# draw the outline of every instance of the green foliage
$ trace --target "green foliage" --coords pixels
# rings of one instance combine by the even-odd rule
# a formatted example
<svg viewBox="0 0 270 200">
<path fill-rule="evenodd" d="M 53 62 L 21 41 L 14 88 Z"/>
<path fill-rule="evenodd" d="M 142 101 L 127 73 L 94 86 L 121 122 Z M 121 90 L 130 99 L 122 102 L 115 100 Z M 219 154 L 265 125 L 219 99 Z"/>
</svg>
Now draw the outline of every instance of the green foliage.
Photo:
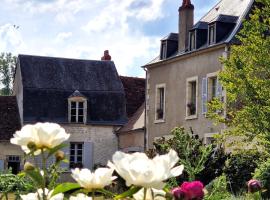
<svg viewBox="0 0 270 200">
<path fill-rule="evenodd" d="M 223 175 L 219 177 L 218 177 L 211 182 L 211 183 L 206 186 L 207 194 L 204 199 L 207 200 L 222 200 L 220 199 L 226 200 L 231 199 L 231 194 L 228 192 L 227 187 L 227 182 L 226 177 L 227 176 Z"/>
<path fill-rule="evenodd" d="M 255 171 L 254 176 L 253 178 L 258 180 L 261 181 L 262 185 L 264 189 L 264 192 L 262 192 L 262 196 L 267 199 L 270 199 L 270 159 L 269 159 L 266 161 L 261 163 Z"/>
<path fill-rule="evenodd" d="M 228 58 L 223 58 L 222 61 L 225 64 L 224 69 L 219 75 L 219 79 L 223 87 L 226 91 L 226 102 L 212 102 L 212 106 L 209 105 L 211 113 L 208 115 L 213 118 L 214 118 L 219 122 L 225 123 L 230 128 L 225 135 L 231 138 L 231 136 L 240 136 L 236 145 L 239 145 L 240 141 L 244 143 L 253 143 L 255 146 L 260 144 L 265 147 L 270 147 L 270 84 L 270 27 L 270 0 L 257 0 L 255 4 L 258 6 L 254 8 L 246 21 L 244 21 L 243 26 L 237 37 L 240 45 L 232 45 Z M 214 112 L 218 107 L 221 109 L 226 107 L 226 116 L 224 117 Z"/>
<path fill-rule="evenodd" d="M 34 191 L 35 187 L 33 183 L 26 177 L 12 174 L 10 170 L 9 172 L 0 174 L 0 193 L 6 195 L 9 193 L 15 193 L 15 194 L 18 198 L 19 194 L 26 193 Z"/>
<path fill-rule="evenodd" d="M 252 178 L 252 174 L 255 170 L 257 166 L 261 159 L 261 154 L 257 152 L 251 151 L 242 151 L 231 155 L 231 156 L 226 162 L 226 164 L 224 170 L 228 183 L 228 187 L 234 194 L 238 194 L 242 192 L 247 190 L 247 182 Z"/>
<path fill-rule="evenodd" d="M 195 136 L 186 132 L 185 132 L 184 128 L 180 128 L 178 127 L 174 129 L 173 129 L 171 133 L 174 137 L 166 141 L 164 137 L 154 143 L 155 148 L 157 149 L 158 153 L 166 153 L 169 149 L 173 149 L 177 152 L 180 159 L 179 163 L 184 165 L 185 167 L 185 171 L 188 175 L 188 178 L 190 181 L 195 180 L 196 176 L 197 175 L 204 170 L 205 166 L 206 163 L 213 149 L 211 145 L 206 146 L 202 144 L 202 141 Z"/>
<path fill-rule="evenodd" d="M 10 53 L 1 53 L 0 56 L 0 82 L 3 86 L 3 87 L 0 92 L 1 95 L 11 95 L 12 93 L 12 86 L 14 73 L 15 71 L 16 57 L 15 57 Z"/>
</svg>

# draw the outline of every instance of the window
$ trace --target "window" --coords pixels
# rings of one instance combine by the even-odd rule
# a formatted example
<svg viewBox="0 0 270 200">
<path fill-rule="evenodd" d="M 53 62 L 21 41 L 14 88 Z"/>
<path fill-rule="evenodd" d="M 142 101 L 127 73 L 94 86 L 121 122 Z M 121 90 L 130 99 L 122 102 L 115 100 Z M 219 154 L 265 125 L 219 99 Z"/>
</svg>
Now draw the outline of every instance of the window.
<svg viewBox="0 0 270 200">
<path fill-rule="evenodd" d="M 197 118 L 197 104 L 198 86 L 198 77 L 192 77 L 187 79 L 186 92 L 186 119 L 190 119 Z"/>
<path fill-rule="evenodd" d="M 69 165 L 70 163 L 70 168 L 82 168 L 83 166 L 83 143 L 70 143 L 70 160 Z"/>
<path fill-rule="evenodd" d="M 204 135 L 204 144 L 207 145 L 214 144 L 215 142 L 215 138 L 213 137 L 215 134 L 219 134 L 217 133 L 207 133 L 205 134 Z"/>
<path fill-rule="evenodd" d="M 165 41 L 162 41 L 161 50 L 161 60 L 168 58 L 167 57 L 167 45 Z"/>
<path fill-rule="evenodd" d="M 208 35 L 209 39 L 209 45 L 216 43 L 216 37 L 215 24 L 211 25 L 210 24 L 208 31 L 209 29 L 209 37 Z"/>
<path fill-rule="evenodd" d="M 210 101 L 217 97 L 217 77 L 215 76 L 211 77 L 209 77 L 208 80 L 208 101 Z"/>
<path fill-rule="evenodd" d="M 81 94 L 77 89 L 68 99 L 68 103 L 69 107 L 68 112 L 69 122 L 74 123 L 86 123 L 87 109 L 87 98 Z"/>
<path fill-rule="evenodd" d="M 161 84 L 156 86 L 156 112 L 155 116 L 156 122 L 159 122 L 164 121 L 165 117 L 165 84 Z"/>
<path fill-rule="evenodd" d="M 12 155 L 8 155 L 7 157 L 8 169 L 12 168 L 10 169 L 12 169 L 12 174 L 18 174 L 20 171 L 20 156 Z"/>
<path fill-rule="evenodd" d="M 190 33 L 190 51 L 197 49 L 196 48 L 196 42 L 195 35 L 195 31 L 191 32 Z"/>
</svg>

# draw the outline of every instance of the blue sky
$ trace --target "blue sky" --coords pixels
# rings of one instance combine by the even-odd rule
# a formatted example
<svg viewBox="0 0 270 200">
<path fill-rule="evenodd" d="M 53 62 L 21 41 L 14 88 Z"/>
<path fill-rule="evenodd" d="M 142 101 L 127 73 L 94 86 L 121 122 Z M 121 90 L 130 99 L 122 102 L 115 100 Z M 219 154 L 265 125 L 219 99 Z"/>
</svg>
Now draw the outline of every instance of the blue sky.
<svg viewBox="0 0 270 200">
<path fill-rule="evenodd" d="M 178 16 L 178 8 L 183 0 L 1 0 L 0 15 L 0 52 L 11 52 L 16 55 L 19 54 L 27 54 L 88 59 L 99 60 L 105 49 L 109 49 L 113 60 L 117 67 L 119 74 L 131 76 L 144 76 L 141 66 L 145 64 L 158 55 L 159 51 L 160 39 L 171 32 L 177 32 Z M 219 1 L 217 0 L 191 0 L 195 7 L 195 22 Z"/>
</svg>

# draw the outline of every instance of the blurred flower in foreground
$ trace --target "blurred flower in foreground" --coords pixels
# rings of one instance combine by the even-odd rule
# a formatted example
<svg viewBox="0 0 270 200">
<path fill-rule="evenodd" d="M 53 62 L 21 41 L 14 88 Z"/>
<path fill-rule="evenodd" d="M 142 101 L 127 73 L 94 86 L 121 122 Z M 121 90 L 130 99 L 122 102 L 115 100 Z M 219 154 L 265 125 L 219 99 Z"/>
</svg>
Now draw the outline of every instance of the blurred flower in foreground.
<svg viewBox="0 0 270 200">
<path fill-rule="evenodd" d="M 39 190 L 35 193 L 29 193 L 25 195 L 20 195 L 21 199 L 24 200 L 38 200 L 43 199 L 43 190 L 41 189 L 37 189 Z M 64 194 L 62 193 L 57 194 L 53 196 L 51 196 L 53 192 L 54 191 L 49 191 L 46 187 L 45 190 L 45 194 L 47 198 L 47 200 L 63 200 L 64 198 Z"/>
<path fill-rule="evenodd" d="M 25 125 L 20 131 L 16 131 L 16 132 L 10 140 L 12 144 L 20 145 L 22 149 L 26 153 L 34 152 L 37 156 L 41 151 L 42 148 L 44 150 L 53 148 L 59 145 L 65 141 L 70 137 L 70 134 L 67 134 L 64 129 L 57 124 L 53 123 L 37 123 L 33 125 Z"/>
<path fill-rule="evenodd" d="M 116 152 L 113 156 L 112 161 L 107 164 L 113 169 L 115 169 L 120 176 L 125 179 L 127 186 L 135 185 L 136 186 L 141 186 L 145 188 L 149 188 L 162 189 L 165 185 L 164 181 L 172 177 L 175 177 L 181 175 L 184 168 L 184 165 L 174 167 L 176 163 L 177 163 L 179 159 L 176 152 L 174 150 L 170 150 L 168 154 L 154 157 L 153 159 L 149 159 L 144 153 L 138 153 L 128 154 L 121 152 Z"/>
<path fill-rule="evenodd" d="M 166 195 L 165 191 L 161 190 L 159 190 L 155 189 L 147 188 L 145 200 L 166 200 L 165 195 Z M 142 189 L 138 191 L 138 192 L 133 195 L 133 198 L 136 200 L 140 200 L 144 199 L 144 188 L 142 188 Z"/>
<path fill-rule="evenodd" d="M 77 168 L 74 170 L 72 170 L 72 177 L 84 188 L 90 191 L 94 189 L 99 189 L 111 184 L 114 179 L 117 177 L 113 176 L 112 177 L 113 169 L 107 168 L 99 168 L 95 170 L 96 171 L 92 173 L 89 169 L 81 169 Z"/>
<path fill-rule="evenodd" d="M 247 184 L 248 186 L 248 190 L 250 193 L 254 193 L 260 191 L 262 189 L 262 185 L 261 185 L 260 181 L 259 181 L 255 179 L 250 179 L 252 180 L 249 180 Z"/>
<path fill-rule="evenodd" d="M 92 200 L 92 198 L 85 195 L 85 194 L 80 193 L 75 196 L 72 196 L 68 199 L 71 200 Z"/>
<path fill-rule="evenodd" d="M 194 181 L 192 182 L 185 182 L 179 187 L 173 189 L 172 192 L 172 193 L 176 200 L 181 200 L 179 199 L 188 200 L 202 200 L 204 196 L 204 188 L 203 184 L 199 181 Z"/>
</svg>

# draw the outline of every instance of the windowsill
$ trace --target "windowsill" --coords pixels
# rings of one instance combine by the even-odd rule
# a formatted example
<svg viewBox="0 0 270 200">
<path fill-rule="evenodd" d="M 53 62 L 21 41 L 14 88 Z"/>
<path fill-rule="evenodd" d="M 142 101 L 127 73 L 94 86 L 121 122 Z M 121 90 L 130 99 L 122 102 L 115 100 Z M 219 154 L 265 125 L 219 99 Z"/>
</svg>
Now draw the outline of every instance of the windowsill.
<svg viewBox="0 0 270 200">
<path fill-rule="evenodd" d="M 197 114 L 193 115 L 187 116 L 186 115 L 185 120 L 190 120 L 197 119 L 198 118 Z"/>
<path fill-rule="evenodd" d="M 165 119 L 157 119 L 153 122 L 156 124 L 161 123 L 165 123 Z"/>
</svg>

